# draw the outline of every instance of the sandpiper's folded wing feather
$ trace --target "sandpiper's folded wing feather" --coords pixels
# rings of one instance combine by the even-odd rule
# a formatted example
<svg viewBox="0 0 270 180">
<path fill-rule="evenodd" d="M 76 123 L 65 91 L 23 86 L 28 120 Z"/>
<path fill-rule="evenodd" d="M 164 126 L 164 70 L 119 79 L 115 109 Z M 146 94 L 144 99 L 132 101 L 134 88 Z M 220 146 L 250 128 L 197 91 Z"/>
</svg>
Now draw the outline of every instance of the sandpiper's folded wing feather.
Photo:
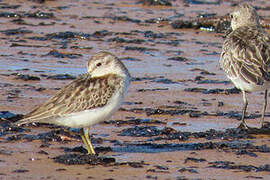
<svg viewBox="0 0 270 180">
<path fill-rule="evenodd" d="M 121 81 L 121 77 L 114 75 L 108 75 L 105 77 L 91 78 L 86 74 L 81 76 L 57 92 L 55 96 L 51 98 L 44 104 L 38 107 L 31 112 L 27 114 L 24 118 L 16 123 L 17 125 L 33 122 L 43 122 L 47 119 L 53 119 L 67 114 L 104 106 L 108 101 L 114 93 L 120 86 Z"/>
<path fill-rule="evenodd" d="M 252 26 L 244 26 L 235 30 L 229 34 L 224 42 L 220 61 L 220 65 L 228 76 L 232 78 L 236 77 L 240 77 L 245 82 L 258 85 L 262 85 L 266 81 L 270 81 L 270 39 L 268 35 L 262 30 Z"/>
</svg>

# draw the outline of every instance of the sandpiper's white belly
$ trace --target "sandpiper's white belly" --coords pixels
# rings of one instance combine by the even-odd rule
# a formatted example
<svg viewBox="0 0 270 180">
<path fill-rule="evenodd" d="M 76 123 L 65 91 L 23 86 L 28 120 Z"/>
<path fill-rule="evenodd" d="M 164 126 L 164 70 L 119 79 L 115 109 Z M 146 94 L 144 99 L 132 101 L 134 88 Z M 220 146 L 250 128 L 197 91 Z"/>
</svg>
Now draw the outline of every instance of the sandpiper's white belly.
<svg viewBox="0 0 270 180">
<path fill-rule="evenodd" d="M 259 85 L 248 83 L 247 83 L 239 78 L 237 77 L 238 78 L 233 78 L 228 76 L 228 77 L 233 83 L 237 88 L 248 92 L 260 91 L 265 90 L 269 88 L 270 88 L 270 82 L 266 82 L 266 80 L 263 85 Z"/>
<path fill-rule="evenodd" d="M 60 118 L 55 119 L 54 123 L 60 125 L 75 128 L 79 128 L 88 127 L 91 125 L 107 120 L 111 115 L 117 111 L 121 104 L 123 100 L 123 94 L 118 91 L 112 97 L 105 106 L 88 110 L 83 111 L 69 114 L 65 115 Z"/>
</svg>

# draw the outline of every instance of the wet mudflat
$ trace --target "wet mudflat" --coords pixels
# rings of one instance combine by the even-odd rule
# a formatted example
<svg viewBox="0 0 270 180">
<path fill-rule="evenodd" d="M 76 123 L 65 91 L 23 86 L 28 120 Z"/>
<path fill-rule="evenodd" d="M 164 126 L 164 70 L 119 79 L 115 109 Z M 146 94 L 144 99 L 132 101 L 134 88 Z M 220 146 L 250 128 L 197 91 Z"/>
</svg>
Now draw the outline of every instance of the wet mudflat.
<svg viewBox="0 0 270 180">
<path fill-rule="evenodd" d="M 228 29 L 229 20 L 227 16 L 235 4 L 235 1 L 146 1 L 68 1 L 26 1 L 13 0 L 0 2 L 0 37 L 1 41 L 0 72 L 0 179 L 150 179 L 270 179 L 270 144 L 269 140 L 270 124 L 260 130 L 255 128 L 259 126 L 261 105 L 263 97 L 260 92 L 248 94 L 249 101 L 247 122 L 252 128 L 248 130 L 237 129 L 241 115 L 242 98 L 240 92 L 228 81 L 219 67 L 218 62 L 224 35 Z M 85 71 L 88 58 L 99 50 L 106 50 L 115 54 L 125 63 L 132 75 L 132 82 L 124 103 L 119 111 L 109 120 L 90 128 L 91 138 L 98 156 L 88 156 L 79 136 L 78 130 L 41 124 L 18 127 L 14 127 L 12 123 L 36 106 L 45 101 L 59 89 Z M 265 28 L 269 28 L 269 11 L 270 4 L 267 0 L 254 3 L 262 18 L 261 22 Z M 267 110 L 266 121 L 270 121 L 270 114 Z"/>
</svg>

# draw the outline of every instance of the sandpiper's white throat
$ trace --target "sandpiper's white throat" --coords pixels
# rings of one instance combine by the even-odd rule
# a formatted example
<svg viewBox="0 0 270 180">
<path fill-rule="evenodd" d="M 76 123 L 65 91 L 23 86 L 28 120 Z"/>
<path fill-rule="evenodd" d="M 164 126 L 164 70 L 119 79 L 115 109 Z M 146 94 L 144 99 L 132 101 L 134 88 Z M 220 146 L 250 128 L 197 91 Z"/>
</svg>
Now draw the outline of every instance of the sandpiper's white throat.
<svg viewBox="0 0 270 180">
<path fill-rule="evenodd" d="M 227 36 L 224 42 L 223 46 L 220 60 L 220 64 L 226 75 L 233 83 L 234 85 L 242 91 L 243 97 L 242 120 L 240 126 L 243 126 L 247 128 L 247 126 L 244 120 L 247 107 L 248 103 L 246 97 L 246 92 L 260 91 L 264 90 L 265 92 L 264 101 L 262 110 L 261 127 L 263 127 L 265 110 L 267 105 L 267 90 L 270 86 L 270 36 L 264 31 L 259 22 L 259 18 L 254 8 L 250 4 L 244 3 L 236 7 L 234 11 L 230 14 L 231 20 L 231 27 L 233 31 Z"/>
<path fill-rule="evenodd" d="M 126 94 L 130 81 L 130 75 L 127 69 L 121 61 L 117 57 L 110 53 L 102 51 L 92 56 L 88 63 L 88 73 L 81 75 L 75 80 L 58 91 L 56 95 L 48 100 L 47 102 L 33 110 L 33 111 L 29 113 L 21 120 L 15 123 L 18 125 L 34 122 L 55 124 L 75 128 L 81 128 L 81 136 L 87 148 L 89 154 L 95 154 L 95 152 L 90 141 L 88 131 L 89 133 L 89 126 L 106 120 L 112 116 L 119 108 Z"/>
</svg>

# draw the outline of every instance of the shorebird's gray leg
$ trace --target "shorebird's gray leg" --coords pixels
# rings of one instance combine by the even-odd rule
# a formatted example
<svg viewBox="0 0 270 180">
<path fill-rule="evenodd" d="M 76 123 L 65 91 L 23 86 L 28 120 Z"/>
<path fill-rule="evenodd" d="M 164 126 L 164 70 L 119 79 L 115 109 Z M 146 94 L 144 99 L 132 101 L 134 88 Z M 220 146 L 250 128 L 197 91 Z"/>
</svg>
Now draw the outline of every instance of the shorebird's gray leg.
<svg viewBox="0 0 270 180">
<path fill-rule="evenodd" d="M 262 108 L 262 115 L 260 123 L 261 127 L 262 128 L 264 124 L 264 120 L 265 112 L 267 106 L 267 102 L 268 90 L 266 89 L 264 93 L 264 102 Z"/>
<path fill-rule="evenodd" d="M 247 92 L 243 91 L 242 90 L 243 100 L 242 115 L 241 122 L 239 126 L 237 127 L 239 128 L 243 128 L 248 129 L 248 127 L 245 121 L 245 117 L 246 111 L 248 104 L 248 102 L 246 97 L 246 93 Z"/>
</svg>

